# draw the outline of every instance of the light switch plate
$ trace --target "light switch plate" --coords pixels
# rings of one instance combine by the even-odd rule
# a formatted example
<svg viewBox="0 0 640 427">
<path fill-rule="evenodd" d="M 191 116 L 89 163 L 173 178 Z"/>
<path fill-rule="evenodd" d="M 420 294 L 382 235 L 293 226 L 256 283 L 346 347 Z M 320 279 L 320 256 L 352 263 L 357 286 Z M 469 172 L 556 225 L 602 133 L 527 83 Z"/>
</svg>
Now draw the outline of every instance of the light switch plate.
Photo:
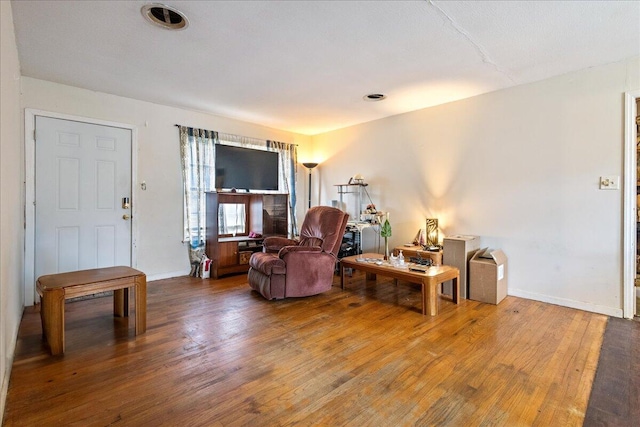
<svg viewBox="0 0 640 427">
<path fill-rule="evenodd" d="M 598 187 L 602 190 L 618 190 L 620 187 L 620 180 L 619 176 L 603 176 L 601 177 L 600 178 L 600 187 Z"/>
</svg>

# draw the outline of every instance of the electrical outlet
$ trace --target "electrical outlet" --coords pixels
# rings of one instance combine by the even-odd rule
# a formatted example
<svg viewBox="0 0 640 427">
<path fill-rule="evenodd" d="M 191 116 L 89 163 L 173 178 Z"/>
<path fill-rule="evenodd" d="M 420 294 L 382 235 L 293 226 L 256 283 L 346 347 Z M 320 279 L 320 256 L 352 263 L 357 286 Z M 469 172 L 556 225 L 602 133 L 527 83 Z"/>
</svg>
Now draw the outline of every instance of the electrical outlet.
<svg viewBox="0 0 640 427">
<path fill-rule="evenodd" d="M 600 187 L 598 187 L 602 190 L 618 190 L 620 187 L 620 180 L 619 176 L 603 176 L 601 177 L 600 178 Z"/>
</svg>

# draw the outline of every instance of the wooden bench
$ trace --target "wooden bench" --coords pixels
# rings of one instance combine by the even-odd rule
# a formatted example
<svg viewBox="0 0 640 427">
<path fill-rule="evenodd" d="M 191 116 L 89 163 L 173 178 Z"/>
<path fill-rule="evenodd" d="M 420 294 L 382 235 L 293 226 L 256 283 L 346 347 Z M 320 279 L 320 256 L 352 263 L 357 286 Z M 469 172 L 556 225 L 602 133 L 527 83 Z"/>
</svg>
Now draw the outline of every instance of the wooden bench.
<svg viewBox="0 0 640 427">
<path fill-rule="evenodd" d="M 36 289 L 42 300 L 40 312 L 43 332 L 43 336 L 48 343 L 52 354 L 56 355 L 63 354 L 65 345 L 64 320 L 64 305 L 66 299 L 90 295 L 107 291 L 114 291 L 114 316 L 127 317 L 129 313 L 129 287 L 135 287 L 135 334 L 139 335 L 146 331 L 146 275 L 135 269 L 123 266 L 118 266 L 40 276 L 37 281 Z"/>
</svg>

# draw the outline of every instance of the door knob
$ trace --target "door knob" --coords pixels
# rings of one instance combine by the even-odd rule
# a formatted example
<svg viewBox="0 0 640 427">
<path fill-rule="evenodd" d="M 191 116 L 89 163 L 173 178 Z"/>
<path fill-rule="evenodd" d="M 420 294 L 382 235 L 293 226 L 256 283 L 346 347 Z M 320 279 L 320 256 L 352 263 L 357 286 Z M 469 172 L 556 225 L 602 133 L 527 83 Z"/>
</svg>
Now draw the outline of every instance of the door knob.
<svg viewBox="0 0 640 427">
<path fill-rule="evenodd" d="M 121 217 L 125 220 L 129 220 L 130 219 L 130 215 L 126 214 L 125 214 Z"/>
</svg>

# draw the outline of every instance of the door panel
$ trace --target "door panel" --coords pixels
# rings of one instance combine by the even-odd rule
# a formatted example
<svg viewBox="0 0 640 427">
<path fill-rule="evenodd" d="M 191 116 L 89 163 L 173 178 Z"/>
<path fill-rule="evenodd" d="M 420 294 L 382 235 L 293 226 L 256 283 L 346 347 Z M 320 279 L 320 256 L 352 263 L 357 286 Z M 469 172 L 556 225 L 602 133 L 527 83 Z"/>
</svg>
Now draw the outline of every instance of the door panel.
<svg viewBox="0 0 640 427">
<path fill-rule="evenodd" d="M 52 249 L 51 254 L 55 254 L 57 258 L 56 263 L 57 268 L 54 272 L 59 272 L 74 271 L 78 270 L 80 265 L 79 254 L 80 250 L 79 239 L 80 232 L 79 227 L 56 227 L 56 238 L 55 245 Z M 43 255 L 42 260 L 46 259 Z"/>
<path fill-rule="evenodd" d="M 46 274 L 118 265 L 131 266 L 131 219 L 124 219 L 123 215 L 130 215 L 130 210 L 122 207 L 122 197 L 131 198 L 131 147 L 132 141 L 131 130 L 46 117 L 36 116 L 35 173 L 35 277 Z"/>
</svg>

